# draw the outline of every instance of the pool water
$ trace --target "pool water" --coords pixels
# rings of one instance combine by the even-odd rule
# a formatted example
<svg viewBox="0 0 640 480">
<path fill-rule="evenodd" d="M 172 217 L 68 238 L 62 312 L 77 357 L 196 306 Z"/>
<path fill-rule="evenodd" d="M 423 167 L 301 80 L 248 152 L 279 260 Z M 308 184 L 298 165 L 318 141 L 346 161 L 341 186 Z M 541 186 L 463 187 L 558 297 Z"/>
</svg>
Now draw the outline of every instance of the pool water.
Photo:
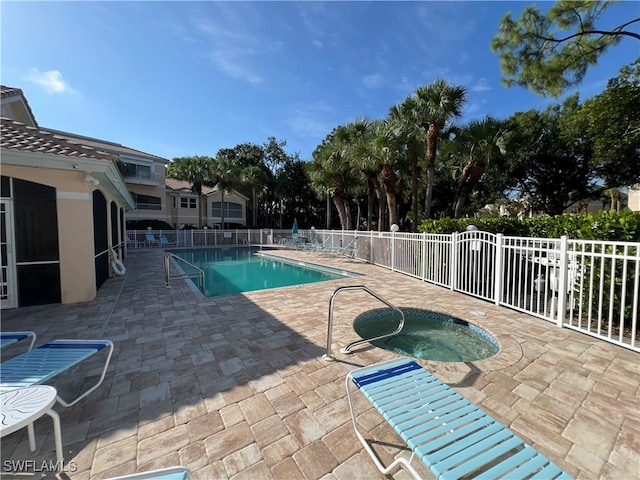
<svg viewBox="0 0 640 480">
<path fill-rule="evenodd" d="M 333 272 L 328 269 L 317 270 L 308 265 L 302 266 L 259 255 L 254 248 L 213 248 L 211 249 L 176 250 L 170 252 L 203 269 L 205 273 L 205 296 L 210 297 L 288 286 L 299 285 L 344 278 L 338 271 Z M 188 274 L 189 267 L 183 264 L 179 264 Z"/>
<path fill-rule="evenodd" d="M 405 316 L 405 326 L 399 334 L 371 342 L 376 346 L 401 355 L 427 360 L 447 362 L 464 362 L 484 359 L 495 355 L 499 349 L 498 342 L 487 332 L 475 325 L 447 315 L 426 310 L 402 309 Z M 392 331 L 397 327 L 400 317 L 398 313 L 388 309 L 365 312 L 358 316 L 354 322 L 354 330 L 364 339 L 374 337 Z"/>
</svg>

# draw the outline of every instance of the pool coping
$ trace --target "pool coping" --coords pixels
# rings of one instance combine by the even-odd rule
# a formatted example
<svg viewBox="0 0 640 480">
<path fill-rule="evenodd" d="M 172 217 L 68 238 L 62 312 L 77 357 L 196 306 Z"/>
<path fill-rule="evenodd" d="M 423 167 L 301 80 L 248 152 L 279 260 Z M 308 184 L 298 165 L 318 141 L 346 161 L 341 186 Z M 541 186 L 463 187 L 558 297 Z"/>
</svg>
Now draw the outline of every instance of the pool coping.
<svg viewBox="0 0 640 480">
<path fill-rule="evenodd" d="M 345 278 L 354 278 L 365 277 L 365 274 L 332 268 L 313 263 L 296 260 L 264 252 L 261 248 L 252 253 L 262 257 L 275 260 L 285 264 L 293 265 L 339 276 L 339 278 L 331 279 L 325 281 L 333 281 Z M 198 288 L 192 278 L 185 277 L 181 278 L 176 278 L 176 280 L 184 280 L 189 290 L 199 299 L 203 299 L 223 297 L 234 295 L 240 295 L 257 291 L 294 287 L 298 285 L 287 285 L 257 290 L 251 290 L 247 292 L 232 293 L 222 295 L 208 296 Z M 257 247 L 249 245 L 250 246 L 230 246 L 202 247 L 192 247 L 181 250 L 200 250 L 230 248 L 247 248 L 251 249 Z M 182 275 L 187 275 L 181 265 L 174 258 L 170 258 L 170 261 L 178 272 Z M 168 253 L 176 253 L 172 250 L 164 250 Z"/>
<path fill-rule="evenodd" d="M 499 354 L 500 350 L 500 344 L 488 331 L 476 324 L 455 316 L 441 313 L 432 309 L 418 308 L 413 307 L 400 309 L 405 316 L 412 316 L 417 319 L 421 318 L 433 320 L 440 323 L 447 323 L 456 325 L 467 331 L 471 332 L 474 336 L 479 337 L 495 348 L 495 352 L 490 355 L 479 358 L 464 360 L 433 360 L 448 363 L 453 363 L 469 361 L 478 361 L 490 358 Z M 352 323 L 354 329 L 363 340 L 368 340 L 357 330 L 357 326 L 361 323 L 376 317 L 384 317 L 389 315 L 389 309 L 380 308 L 366 311 L 356 316 Z M 415 360 L 422 358 L 411 355 L 401 348 L 402 353 L 395 350 L 389 350 L 395 353 Z M 396 335 L 399 335 L 405 331 L 402 330 L 394 335 L 389 335 L 388 339 Z M 372 342 L 371 343 L 379 348 L 388 349 L 380 346 Z M 385 335 L 383 332 L 378 335 Z"/>
<path fill-rule="evenodd" d="M 282 263 L 298 266 L 326 273 L 337 275 L 341 277 L 356 278 L 365 276 L 364 274 L 328 267 L 313 263 L 292 259 L 259 251 L 255 252 L 258 256 L 273 259 Z"/>
</svg>

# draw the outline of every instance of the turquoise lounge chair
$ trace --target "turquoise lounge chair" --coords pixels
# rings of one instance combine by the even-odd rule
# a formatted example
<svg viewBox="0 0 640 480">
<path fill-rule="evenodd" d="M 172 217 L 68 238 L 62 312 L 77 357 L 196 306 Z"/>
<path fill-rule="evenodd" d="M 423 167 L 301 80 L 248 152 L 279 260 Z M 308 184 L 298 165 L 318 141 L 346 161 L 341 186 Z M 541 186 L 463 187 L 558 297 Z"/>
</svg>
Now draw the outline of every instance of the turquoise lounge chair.
<svg viewBox="0 0 640 480">
<path fill-rule="evenodd" d="M 144 472 L 111 478 L 107 480 L 192 480 L 193 476 L 190 470 L 184 467 L 172 467 L 163 469 Z"/>
<path fill-rule="evenodd" d="M 145 244 L 148 246 L 159 246 L 160 244 L 159 240 L 155 238 L 155 237 L 152 233 L 148 233 L 144 235 L 146 239 Z"/>
<path fill-rule="evenodd" d="M 128 248 L 137 248 L 141 242 L 138 241 L 130 238 L 128 235 L 125 235 L 125 241 L 127 245 Z"/>
<path fill-rule="evenodd" d="M 102 350 L 107 348 L 107 355 L 101 375 L 97 382 L 70 402 L 65 401 L 58 395 L 57 399 L 60 404 L 66 407 L 72 406 L 99 387 L 103 381 L 113 352 L 113 343 L 108 340 L 92 340 L 60 339 L 40 346 L 32 350 L 23 353 L 0 364 L 0 388 L 6 389 L 23 387 L 41 384 L 57 376 Z"/>
<path fill-rule="evenodd" d="M 424 463 L 438 479 L 480 478 L 493 479 L 502 478 L 513 479 L 538 478 L 547 480 L 556 479 L 571 479 L 572 477 L 475 405 L 413 361 L 402 359 L 353 370 L 346 376 L 346 388 L 355 433 L 381 472 L 387 474 L 400 465 L 405 468 L 416 478 L 421 478 L 411 462 L 416 457 Z M 386 468 L 379 460 L 359 430 L 351 395 L 352 385 L 356 386 L 400 436 L 412 451 L 411 458 L 399 457 Z"/>
<path fill-rule="evenodd" d="M 31 350 L 35 342 L 36 338 L 36 334 L 31 331 L 14 331 L 10 332 L 0 332 L 0 349 L 4 348 L 31 337 L 31 341 L 28 350 Z"/>
<path fill-rule="evenodd" d="M 166 236 L 162 235 L 159 236 L 160 244 L 160 245 L 164 247 L 169 246 L 173 246 L 177 245 L 177 241 L 171 242 L 168 240 Z"/>
</svg>

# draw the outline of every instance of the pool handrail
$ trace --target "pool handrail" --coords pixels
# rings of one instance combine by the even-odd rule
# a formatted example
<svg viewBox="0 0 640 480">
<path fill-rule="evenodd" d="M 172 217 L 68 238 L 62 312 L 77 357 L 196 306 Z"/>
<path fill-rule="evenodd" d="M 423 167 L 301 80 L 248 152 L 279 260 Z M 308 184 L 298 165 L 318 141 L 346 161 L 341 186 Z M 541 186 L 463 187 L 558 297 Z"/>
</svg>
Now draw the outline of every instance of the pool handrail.
<svg viewBox="0 0 640 480">
<path fill-rule="evenodd" d="M 364 285 L 355 285 L 351 286 L 346 286 L 338 287 L 331 296 L 329 306 L 327 341 L 326 352 L 321 358 L 326 361 L 335 361 L 331 348 L 332 339 L 333 311 L 334 301 L 338 293 L 345 290 L 362 290 L 369 294 L 392 309 L 398 311 L 401 317 L 398 327 L 392 332 L 377 336 L 352 342 L 339 350 L 343 354 L 350 353 L 350 349 L 355 346 L 395 335 L 401 332 L 404 326 L 405 320 L 404 313 L 400 309 L 381 297 Z"/>
<path fill-rule="evenodd" d="M 180 261 L 193 268 L 197 271 L 198 284 L 198 288 L 205 294 L 205 275 L 204 270 L 173 253 L 165 253 L 164 258 L 165 281 L 167 289 L 171 287 L 170 282 L 170 278 L 197 278 L 193 275 L 186 274 L 178 276 L 170 277 L 170 259 L 173 258 L 177 261 Z"/>
</svg>

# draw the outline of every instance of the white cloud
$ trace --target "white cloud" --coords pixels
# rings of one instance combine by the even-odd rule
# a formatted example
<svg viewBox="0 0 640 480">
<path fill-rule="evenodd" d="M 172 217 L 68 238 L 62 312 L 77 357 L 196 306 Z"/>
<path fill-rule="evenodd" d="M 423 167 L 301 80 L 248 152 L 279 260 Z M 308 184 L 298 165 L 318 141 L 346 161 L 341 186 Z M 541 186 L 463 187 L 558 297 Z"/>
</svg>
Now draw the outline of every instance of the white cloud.
<svg viewBox="0 0 640 480">
<path fill-rule="evenodd" d="M 323 44 L 319 39 L 314 38 L 312 41 L 312 43 L 315 47 L 319 48 L 323 48 L 324 45 Z"/>
<path fill-rule="evenodd" d="M 326 136 L 332 129 L 334 125 L 332 121 L 320 118 L 329 116 L 333 113 L 333 108 L 330 104 L 323 100 L 319 100 L 311 103 L 297 106 L 293 113 L 285 122 L 293 129 L 294 133 L 303 138 L 315 138 L 320 140 Z"/>
<path fill-rule="evenodd" d="M 241 79 L 253 84 L 261 83 L 262 79 L 261 76 L 253 72 L 250 66 L 240 61 L 237 54 L 231 51 L 215 50 L 211 52 L 210 57 L 219 69 L 234 78 Z"/>
<path fill-rule="evenodd" d="M 480 111 L 480 105 L 476 102 L 471 102 L 473 103 L 466 104 L 464 108 L 465 117 L 472 117 L 477 113 Z"/>
<path fill-rule="evenodd" d="M 296 134 L 304 138 L 313 138 L 322 139 L 331 131 L 332 127 L 329 123 L 314 119 L 306 115 L 299 114 L 287 122 Z"/>
<path fill-rule="evenodd" d="M 383 76 L 378 73 L 377 73 L 365 76 L 362 80 L 365 86 L 370 89 L 373 89 L 378 87 L 381 86 L 383 80 Z"/>
<path fill-rule="evenodd" d="M 484 78 L 480 78 L 470 89 L 475 92 L 481 92 L 488 91 L 492 89 L 491 86 L 489 86 Z"/>
<path fill-rule="evenodd" d="M 215 14 L 210 13 L 204 14 L 200 12 L 190 18 L 194 28 L 188 29 L 198 37 L 206 45 L 208 50 L 207 57 L 212 60 L 215 67 L 231 77 L 253 84 L 261 83 L 264 79 L 261 73 L 265 71 L 263 64 L 269 60 L 277 60 L 284 48 L 284 43 L 273 35 L 276 35 L 265 27 L 266 21 L 256 9 L 240 2 L 234 2 L 232 6 L 223 2 L 216 2 Z"/>
<path fill-rule="evenodd" d="M 35 68 L 32 68 L 25 79 L 40 86 L 48 93 L 58 94 L 67 92 L 70 93 L 74 91 L 63 79 L 61 72 L 55 70 L 42 72 Z"/>
</svg>

